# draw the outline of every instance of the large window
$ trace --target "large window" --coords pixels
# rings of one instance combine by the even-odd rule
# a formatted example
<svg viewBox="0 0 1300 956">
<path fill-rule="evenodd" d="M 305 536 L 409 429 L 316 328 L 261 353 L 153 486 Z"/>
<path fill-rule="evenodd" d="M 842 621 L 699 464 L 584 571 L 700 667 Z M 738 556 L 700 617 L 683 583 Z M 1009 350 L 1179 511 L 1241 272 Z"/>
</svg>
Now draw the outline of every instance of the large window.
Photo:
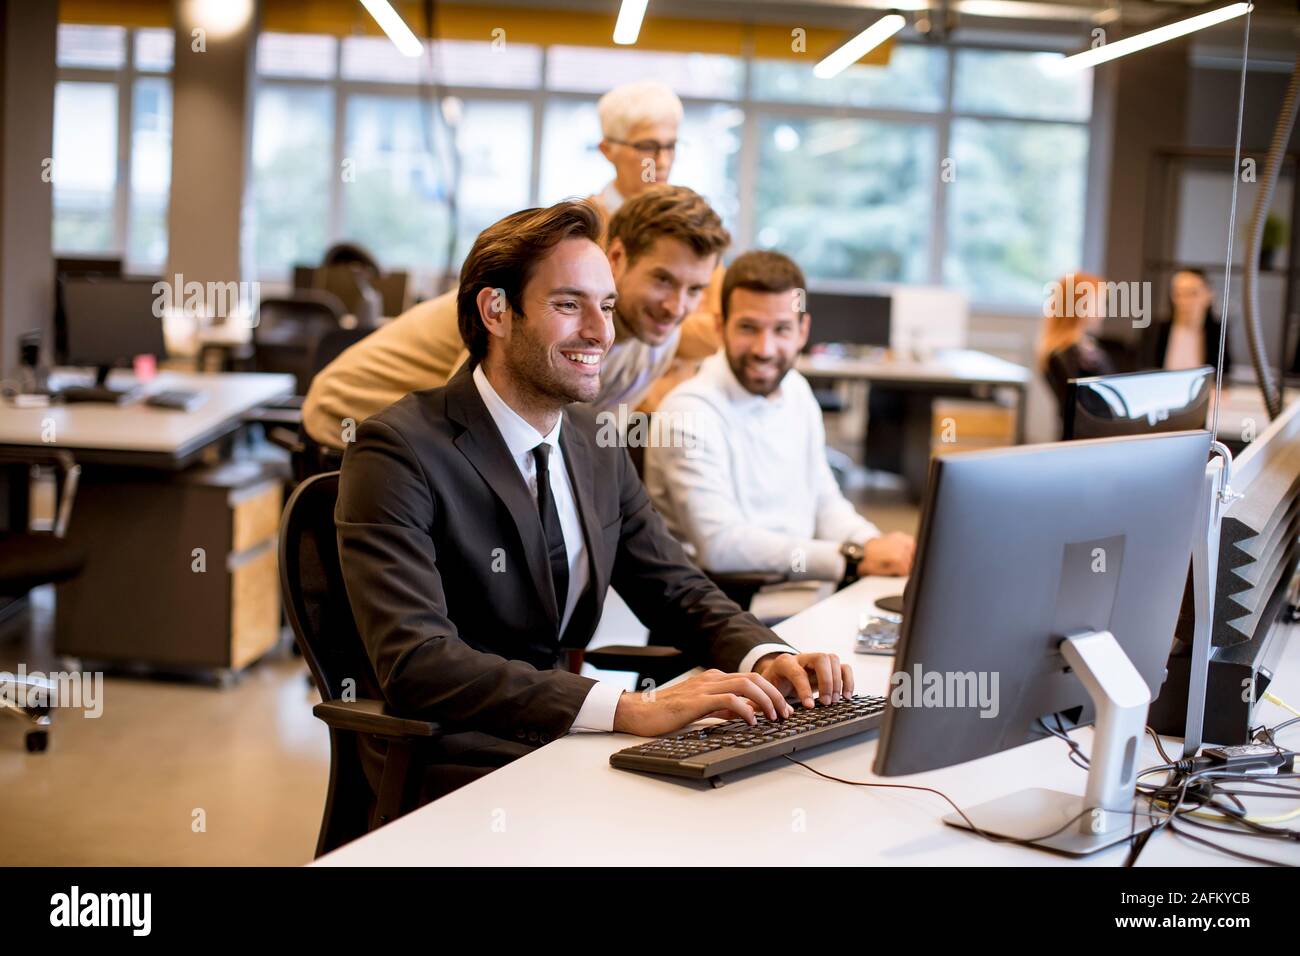
<svg viewBox="0 0 1300 956">
<path fill-rule="evenodd" d="M 166 260 L 171 157 L 171 99 L 172 31 L 164 29 L 129 30 L 113 26 L 61 25 L 58 31 L 52 168 L 53 204 L 53 249 L 56 254 L 121 255 L 132 271 L 149 272 L 160 270 Z"/>
<path fill-rule="evenodd" d="M 1052 69 L 1060 54 L 962 49 L 956 52 L 954 109 L 959 115 L 952 121 L 949 154 L 952 160 L 942 277 L 944 282 L 965 291 L 976 301 L 994 296 L 996 300 L 1026 305 L 1041 301 L 1043 284 L 1080 267 L 1083 243 L 1091 85 L 1084 73 L 1059 74 Z"/>
<path fill-rule="evenodd" d="M 252 225 L 258 269 L 265 273 L 286 273 L 297 262 L 319 262 L 331 233 L 329 224 L 331 183 L 340 176 L 333 168 L 332 151 L 334 117 L 333 92 L 327 87 L 265 85 L 257 92 L 252 153 Z"/>
<path fill-rule="evenodd" d="M 924 124 L 827 117 L 765 116 L 759 124 L 759 178 L 755 196 L 756 246 L 784 250 L 802 263 L 809 276 L 821 279 L 922 283 L 929 279 L 929 224 L 937 169 L 935 131 Z"/>
<path fill-rule="evenodd" d="M 796 257 L 814 282 L 950 284 L 968 292 L 977 307 L 1036 308 L 1044 281 L 1082 265 L 1091 76 L 1060 76 L 1049 69 L 1059 53 L 899 43 L 886 66 L 853 66 L 831 82 L 812 78 L 811 63 L 637 50 L 439 41 L 420 59 L 403 59 L 385 38 L 265 35 L 260 39 L 254 146 L 255 254 L 264 279 L 285 279 L 290 265 L 317 261 L 327 242 L 345 238 L 367 244 L 386 267 L 410 269 L 422 291 L 432 291 L 457 268 L 478 230 L 515 208 L 598 192 L 613 174 L 599 151 L 598 95 L 617 83 L 652 77 L 673 85 L 686 105 L 672 180 L 698 190 L 714 204 L 735 236 L 732 254 L 751 247 L 778 248 Z"/>
</svg>

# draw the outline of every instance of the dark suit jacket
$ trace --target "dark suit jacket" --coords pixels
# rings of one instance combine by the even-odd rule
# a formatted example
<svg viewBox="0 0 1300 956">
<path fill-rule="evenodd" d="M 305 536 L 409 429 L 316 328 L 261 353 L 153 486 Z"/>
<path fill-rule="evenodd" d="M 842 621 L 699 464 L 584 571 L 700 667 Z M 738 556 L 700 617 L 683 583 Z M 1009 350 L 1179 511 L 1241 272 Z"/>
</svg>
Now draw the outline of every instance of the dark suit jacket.
<svg viewBox="0 0 1300 956">
<path fill-rule="evenodd" d="M 1172 325 L 1172 318 L 1167 318 L 1156 322 L 1150 327 L 1144 340 L 1147 348 L 1143 363 L 1146 368 L 1163 369 L 1165 362 Z M 1202 328 L 1204 353 L 1203 363 L 1217 368 L 1219 357 L 1219 345 L 1222 327 L 1222 321 L 1212 313 L 1207 316 Z M 1225 381 L 1231 368 L 1231 352 L 1227 342 L 1225 342 L 1224 367 Z"/>
<path fill-rule="evenodd" d="M 364 422 L 345 456 L 335 517 L 344 579 L 356 621 L 389 703 L 399 711 L 512 740 L 549 741 L 567 732 L 594 681 L 556 668 L 561 656 L 557 613 L 539 510 L 465 367 L 443 387 L 412 393 Z M 565 409 L 560 441 L 574 489 L 591 564 L 587 611 L 580 600 L 564 643 L 584 647 L 594 632 L 607 589 L 613 585 L 639 618 L 656 633 L 672 633 L 694 660 L 734 672 L 750 648 L 779 638 L 727 598 L 689 561 L 654 509 L 623 447 L 599 447 L 594 409 L 575 405 Z"/>
</svg>

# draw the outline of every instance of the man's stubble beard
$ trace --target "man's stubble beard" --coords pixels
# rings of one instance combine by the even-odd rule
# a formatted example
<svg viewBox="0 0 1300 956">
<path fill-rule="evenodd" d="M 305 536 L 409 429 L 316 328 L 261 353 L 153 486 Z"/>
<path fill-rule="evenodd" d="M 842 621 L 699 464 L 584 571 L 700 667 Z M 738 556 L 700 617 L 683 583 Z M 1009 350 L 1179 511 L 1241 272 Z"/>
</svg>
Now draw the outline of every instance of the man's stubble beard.
<svg viewBox="0 0 1300 956">
<path fill-rule="evenodd" d="M 584 395 L 575 382 L 565 381 L 548 361 L 548 349 L 534 338 L 524 316 L 519 312 L 513 328 L 514 336 L 518 341 L 506 351 L 505 364 L 523 398 L 538 407 L 562 407 L 570 403 L 594 401 L 599 393 L 599 378 L 590 396 Z"/>
</svg>

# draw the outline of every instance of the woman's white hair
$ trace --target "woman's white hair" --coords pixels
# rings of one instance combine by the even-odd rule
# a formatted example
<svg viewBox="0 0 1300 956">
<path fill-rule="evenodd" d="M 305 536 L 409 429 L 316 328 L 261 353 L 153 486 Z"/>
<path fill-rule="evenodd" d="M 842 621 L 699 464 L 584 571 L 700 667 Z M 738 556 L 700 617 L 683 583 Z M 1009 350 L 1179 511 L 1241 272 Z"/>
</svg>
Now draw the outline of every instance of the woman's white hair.
<svg viewBox="0 0 1300 956">
<path fill-rule="evenodd" d="M 683 116 L 683 106 L 677 95 L 668 87 L 660 82 L 647 80 L 620 85 L 608 92 L 597 102 L 603 137 L 613 140 L 625 140 L 631 129 L 642 123 L 665 123 L 680 124 Z"/>
</svg>

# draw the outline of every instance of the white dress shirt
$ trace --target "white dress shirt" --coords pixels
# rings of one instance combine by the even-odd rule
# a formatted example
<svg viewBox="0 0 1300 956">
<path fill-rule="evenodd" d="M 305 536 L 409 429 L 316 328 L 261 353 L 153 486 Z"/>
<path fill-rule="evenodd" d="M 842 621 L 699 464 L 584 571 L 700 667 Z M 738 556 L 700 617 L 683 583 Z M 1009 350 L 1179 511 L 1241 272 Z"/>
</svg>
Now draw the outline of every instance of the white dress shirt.
<svg viewBox="0 0 1300 956">
<path fill-rule="evenodd" d="M 840 548 L 844 542 L 863 544 L 881 533 L 841 494 L 827 461 L 822 413 L 806 379 L 792 368 L 771 396 L 756 396 L 740 385 L 721 350 L 703 361 L 699 373 L 670 392 L 659 406 L 654 434 L 671 438 L 646 449 L 645 483 L 656 507 L 703 568 L 716 572 L 775 571 L 796 579 L 840 581 L 846 568 Z"/>
<path fill-rule="evenodd" d="M 535 501 L 537 496 L 537 471 L 533 448 L 544 442 L 551 447 L 548 471 L 550 485 L 565 542 L 569 568 L 568 590 L 561 613 L 560 634 L 566 629 L 579 598 L 590 582 L 590 565 L 576 500 L 559 439 L 563 415 L 558 419 L 553 429 L 545 437 L 513 410 L 495 390 L 479 364 L 473 371 L 474 383 Z M 597 682 L 588 695 L 578 713 L 571 730 L 613 731 L 615 711 L 622 689 L 607 682 Z"/>
</svg>

